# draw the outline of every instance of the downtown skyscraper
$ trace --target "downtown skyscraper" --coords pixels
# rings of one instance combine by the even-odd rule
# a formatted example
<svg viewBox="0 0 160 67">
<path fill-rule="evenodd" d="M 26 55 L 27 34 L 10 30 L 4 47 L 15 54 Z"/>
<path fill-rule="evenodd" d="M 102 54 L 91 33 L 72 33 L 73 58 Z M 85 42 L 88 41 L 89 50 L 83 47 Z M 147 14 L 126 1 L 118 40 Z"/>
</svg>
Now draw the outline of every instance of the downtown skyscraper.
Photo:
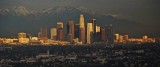
<svg viewBox="0 0 160 67">
<path fill-rule="evenodd" d="M 67 24 L 67 41 L 71 42 L 72 44 L 74 37 L 74 22 L 72 21 L 68 21 Z"/>
<path fill-rule="evenodd" d="M 84 22 L 84 17 L 81 13 L 80 18 L 80 23 L 79 21 L 80 27 L 79 25 L 80 29 L 80 41 L 83 43 L 85 43 L 85 24 L 84 26 L 85 22 L 84 24 L 85 20 Z"/>
<path fill-rule="evenodd" d="M 48 39 L 47 35 L 48 37 L 47 32 L 47 27 L 42 27 L 44 28 L 41 28 L 39 33 L 38 34 L 38 35 L 40 39 L 47 40 Z"/>
<path fill-rule="evenodd" d="M 57 33 L 57 29 L 55 28 L 51 28 L 51 39 L 56 40 Z"/>
<path fill-rule="evenodd" d="M 63 22 L 57 22 L 57 40 L 62 41 L 66 40 L 65 39 L 65 32 L 63 28 Z"/>
<path fill-rule="evenodd" d="M 92 36 L 93 30 L 92 23 L 87 23 L 87 33 L 86 37 L 87 35 L 86 41 L 87 39 L 87 44 L 91 44 L 92 40 Z"/>
<path fill-rule="evenodd" d="M 110 23 L 110 25 L 106 25 L 106 30 L 105 28 L 106 32 L 105 30 L 106 34 L 106 43 L 110 45 L 113 45 L 114 43 L 114 36 L 113 27 Z"/>
</svg>

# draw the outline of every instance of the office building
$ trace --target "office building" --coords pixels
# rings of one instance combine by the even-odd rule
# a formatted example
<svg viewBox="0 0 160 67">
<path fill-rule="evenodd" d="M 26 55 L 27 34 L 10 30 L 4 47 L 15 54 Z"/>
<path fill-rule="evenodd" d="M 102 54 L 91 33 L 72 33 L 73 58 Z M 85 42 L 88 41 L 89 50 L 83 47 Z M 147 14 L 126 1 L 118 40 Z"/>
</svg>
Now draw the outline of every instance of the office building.
<svg viewBox="0 0 160 67">
<path fill-rule="evenodd" d="M 84 21 L 84 17 L 81 13 L 80 18 L 80 23 L 79 21 L 80 27 L 80 41 L 83 43 L 85 43 L 85 28 Z"/>
<path fill-rule="evenodd" d="M 124 38 L 123 35 L 120 35 L 119 38 L 119 43 L 123 43 Z"/>
<path fill-rule="evenodd" d="M 67 26 L 67 39 L 70 39 L 67 41 L 71 42 L 72 42 L 72 41 L 74 38 L 74 22 L 72 21 L 68 21 Z"/>
<path fill-rule="evenodd" d="M 128 37 L 129 39 L 128 35 L 124 35 L 124 37 L 123 37 L 125 41 L 128 41 Z"/>
<path fill-rule="evenodd" d="M 65 33 L 63 28 L 58 28 L 57 31 L 57 40 L 62 41 L 66 40 L 65 39 L 64 37 Z"/>
<path fill-rule="evenodd" d="M 80 28 L 80 41 L 83 43 L 85 43 L 85 29 L 84 28 Z"/>
<path fill-rule="evenodd" d="M 92 40 L 91 42 L 92 39 L 92 35 L 93 31 L 92 23 L 87 23 L 87 44 L 91 44 Z"/>
<path fill-rule="evenodd" d="M 119 34 L 114 34 L 114 38 L 115 40 L 119 40 Z"/>
<path fill-rule="evenodd" d="M 40 38 L 41 37 L 40 39 L 47 40 L 48 39 L 47 35 L 48 37 L 47 32 L 47 27 L 45 27 L 41 28 L 40 36 L 41 34 Z"/>
<path fill-rule="evenodd" d="M 71 43 L 73 43 L 73 41 L 72 34 L 67 34 L 67 41 Z"/>
<path fill-rule="evenodd" d="M 112 45 L 113 47 L 114 43 L 114 36 L 113 27 L 110 23 L 110 25 L 106 25 L 106 42 L 108 45 Z"/>
<path fill-rule="evenodd" d="M 59 28 L 63 28 L 63 22 L 57 22 L 57 30 Z"/>
<path fill-rule="evenodd" d="M 80 15 L 80 20 L 79 25 L 80 23 L 80 28 L 85 28 L 84 21 L 85 23 L 83 14 Z"/>
<path fill-rule="evenodd" d="M 106 34 L 105 29 L 101 29 L 101 36 L 102 34 L 101 38 L 102 42 L 105 42 L 106 40 Z"/>
<path fill-rule="evenodd" d="M 57 33 L 57 29 L 55 28 L 51 28 L 51 39 L 56 40 Z"/>
<path fill-rule="evenodd" d="M 96 19 L 92 19 L 91 21 L 93 29 L 92 27 L 93 30 L 93 33 L 97 32 L 96 31 Z"/>
<path fill-rule="evenodd" d="M 22 32 L 20 33 L 18 33 L 18 38 L 26 38 L 26 33 Z"/>
<path fill-rule="evenodd" d="M 20 33 L 18 33 L 18 37 L 19 43 L 24 44 L 29 43 L 29 38 L 26 38 L 26 33 L 22 32 Z"/>
<path fill-rule="evenodd" d="M 100 26 L 96 25 L 96 33 L 101 31 L 101 30 Z"/>
<path fill-rule="evenodd" d="M 80 35 L 80 31 L 79 24 L 75 24 L 74 27 L 74 38 L 78 38 L 79 40 Z"/>
</svg>

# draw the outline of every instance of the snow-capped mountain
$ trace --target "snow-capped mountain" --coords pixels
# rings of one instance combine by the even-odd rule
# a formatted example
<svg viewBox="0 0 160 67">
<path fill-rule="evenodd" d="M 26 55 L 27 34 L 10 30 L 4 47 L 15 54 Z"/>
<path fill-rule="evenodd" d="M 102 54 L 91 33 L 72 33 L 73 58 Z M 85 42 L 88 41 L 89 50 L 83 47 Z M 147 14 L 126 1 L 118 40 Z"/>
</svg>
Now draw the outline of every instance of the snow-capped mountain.
<svg viewBox="0 0 160 67">
<path fill-rule="evenodd" d="M 0 15 L 4 15 L 5 16 L 10 14 L 10 10 L 6 8 L 2 8 L 1 10 L 0 8 Z"/>
<path fill-rule="evenodd" d="M 9 15 L 16 16 L 26 16 L 32 13 L 29 11 L 30 10 L 25 7 L 21 6 L 18 7 L 8 8 L 4 8 L 0 9 L 0 15 L 4 15 L 5 16 Z"/>
<path fill-rule="evenodd" d="M 32 15 L 30 14 L 34 15 L 38 14 L 38 15 L 53 14 L 57 13 L 64 12 L 68 11 L 70 13 L 74 12 L 85 13 L 89 13 L 93 14 L 96 13 L 86 8 L 82 7 L 74 8 L 74 7 L 60 6 L 53 7 L 45 9 L 39 10 L 31 10 L 23 6 L 17 6 L 19 7 L 8 8 L 4 8 L 0 9 L 0 15 L 7 16 L 8 15 L 19 16 L 23 16 Z"/>
<path fill-rule="evenodd" d="M 17 7 L 15 7 L 11 10 L 15 13 L 13 14 L 20 16 L 18 15 L 26 16 L 30 14 L 31 14 L 30 10 L 25 7 L 21 6 Z"/>
</svg>

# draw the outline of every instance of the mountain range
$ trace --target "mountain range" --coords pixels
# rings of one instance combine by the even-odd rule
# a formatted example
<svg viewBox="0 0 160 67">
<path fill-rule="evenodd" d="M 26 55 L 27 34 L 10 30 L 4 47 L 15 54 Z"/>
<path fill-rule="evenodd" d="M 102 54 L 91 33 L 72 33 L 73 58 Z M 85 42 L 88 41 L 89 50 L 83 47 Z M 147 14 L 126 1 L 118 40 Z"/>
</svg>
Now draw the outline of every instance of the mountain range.
<svg viewBox="0 0 160 67">
<path fill-rule="evenodd" d="M 14 35 L 17 36 L 15 35 L 19 32 L 24 32 L 29 33 L 35 36 L 37 36 L 37 34 L 40 30 L 41 27 L 48 27 L 48 31 L 51 27 L 56 27 L 56 22 L 60 21 L 65 23 L 63 24 L 65 25 L 68 20 L 72 20 L 76 23 L 78 24 L 79 22 L 79 15 L 82 14 L 84 15 L 85 19 L 85 23 L 89 22 L 92 19 L 96 19 L 96 23 L 104 28 L 104 26 L 108 24 L 112 24 L 114 27 L 115 33 L 117 32 L 123 34 L 129 34 L 134 35 L 136 34 L 132 32 L 137 32 L 142 30 L 137 28 L 141 28 L 143 25 L 127 19 L 120 19 L 115 17 L 111 15 L 100 14 L 90 10 L 84 7 L 80 7 L 74 8 L 76 7 L 62 6 L 58 6 L 50 8 L 45 9 L 37 10 L 30 9 L 23 6 L 17 6 L 19 7 L 7 8 L 0 8 L 0 36 L 3 37 Z M 135 27 L 136 26 L 136 29 Z"/>
</svg>

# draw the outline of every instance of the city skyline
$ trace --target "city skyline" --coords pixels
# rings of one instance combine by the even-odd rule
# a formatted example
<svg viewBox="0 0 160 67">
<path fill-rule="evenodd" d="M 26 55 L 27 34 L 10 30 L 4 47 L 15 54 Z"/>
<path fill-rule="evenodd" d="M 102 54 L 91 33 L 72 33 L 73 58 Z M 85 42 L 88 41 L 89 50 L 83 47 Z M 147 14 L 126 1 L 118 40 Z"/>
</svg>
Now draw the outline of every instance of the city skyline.
<svg viewBox="0 0 160 67">
<path fill-rule="evenodd" d="M 67 2 L 63 0 L 45 0 L 47 1 L 39 0 L 2 0 L 0 3 L 0 33 L 4 36 L 8 36 L 12 34 L 17 34 L 15 33 L 11 33 L 14 31 L 19 32 L 24 30 L 28 32 L 28 33 L 32 32 L 36 33 L 33 31 L 37 30 L 44 25 L 51 27 L 50 24 L 53 23 L 55 24 L 58 20 L 59 21 L 65 22 L 68 18 L 70 18 L 77 23 L 79 20 L 75 19 L 78 17 L 79 11 L 85 12 L 87 13 L 86 18 L 88 20 L 91 18 L 96 18 L 99 24 L 108 23 L 112 23 L 115 27 L 115 32 L 119 32 L 122 34 L 129 34 L 134 37 L 137 36 L 141 36 L 144 34 L 148 35 L 152 37 L 159 37 L 160 30 L 158 29 L 160 20 L 159 11 L 160 6 L 158 0 L 140 0 L 142 1 L 136 0 L 120 0 L 122 1 L 114 0 L 103 0 L 99 1 L 95 0 L 87 0 L 89 1 L 81 0 L 82 1 L 76 0 L 67 0 Z M 26 25 L 26 29 L 20 29 L 19 25 L 20 26 L 25 27 Z M 34 29 L 30 30 L 31 29 L 27 27 L 30 26 L 35 27 Z M 65 13 L 58 10 L 64 10 L 68 13 Z M 70 11 L 65 9 L 75 9 Z M 95 14 L 93 15 L 87 15 L 89 14 Z M 74 15 L 69 15 L 69 14 L 73 14 Z M 74 10 L 78 9 L 78 11 Z M 58 11 L 58 13 L 54 12 Z M 39 14 L 41 15 L 43 16 L 39 16 Z M 10 26 L 12 30 L 9 28 Z M 43 13 L 44 11 L 44 14 L 40 14 Z M 54 9 L 58 8 L 57 9 L 57 10 Z M 14 15 L 14 17 L 11 16 Z M 84 22 L 89 22 L 87 21 L 86 21 Z M 123 30 L 123 32 L 120 31 Z M 72 8 L 69 7 L 74 7 Z M 110 16 L 108 17 L 105 16 Z M 139 34 L 137 35 L 134 34 Z"/>
<path fill-rule="evenodd" d="M 131 37 L 127 34 L 123 34 L 115 33 L 114 30 L 114 26 L 112 24 L 106 25 L 104 23 L 105 27 L 104 28 L 98 24 L 97 23 L 95 18 L 90 20 L 89 22 L 85 23 L 85 15 L 81 14 L 80 14 L 79 18 L 79 22 L 78 24 L 71 20 L 68 20 L 66 25 L 62 22 L 58 21 L 55 27 L 53 25 L 52 28 L 44 27 L 40 28 L 39 32 L 37 32 L 37 36 L 35 36 L 29 33 L 19 32 L 18 35 L 19 36 L 7 38 L 1 38 L 1 43 L 10 44 L 38 44 L 45 45 L 43 44 L 49 45 L 53 45 L 58 44 L 62 45 L 75 44 L 104 44 L 114 46 L 116 44 L 123 43 L 127 44 L 128 43 L 152 43 L 156 42 L 155 39 L 156 38 L 151 38 L 146 35 L 143 35 L 143 36 L 139 38 Z M 66 27 L 66 28 L 63 27 L 67 26 Z M 49 32 L 48 30 L 49 28 Z"/>
<path fill-rule="evenodd" d="M 52 28 L 52 27 L 57 25 L 63 28 L 66 29 L 67 27 L 66 27 L 67 22 L 69 22 L 67 20 L 65 22 L 62 22 L 62 21 L 58 21 L 56 23 L 52 23 L 51 26 L 47 26 L 44 24 L 44 26 L 43 25 L 41 25 L 42 27 L 39 28 L 46 27 L 47 28 L 47 30 L 51 30 L 49 28 Z M 93 22 L 96 21 L 96 18 L 90 18 L 90 20 L 86 22 L 85 20 L 83 25 L 86 24 L 87 25 L 88 22 L 92 22 L 93 21 Z M 131 35 L 131 37 L 135 37 L 138 38 L 144 35 L 148 35 L 150 36 L 153 37 L 152 35 L 144 33 L 142 34 L 142 33 L 140 35 L 133 36 Z M 11 32 L 14 33 L 14 34 L 10 34 L 10 36 L 5 36 L 5 37 L 15 37 L 18 32 Z M 116 31 L 114 31 L 114 33 L 127 34 L 127 33 L 120 33 L 120 31 L 123 32 L 123 29 L 122 30 L 119 30 L 119 32 Z M 31 34 L 35 36 L 35 33 L 33 33 L 33 31 L 31 32 L 30 30 L 29 34 Z M 26 31 L 25 30 L 23 31 L 23 30 L 20 31 L 19 32 L 27 32 L 28 33 L 27 31 Z M 50 33 L 50 31 L 47 32 L 48 34 L 47 35 L 51 35 L 49 34 Z M 102 24 L 103 25 L 102 28 L 106 28 L 104 27 L 105 25 Z M 76 22 L 70 19 L 72 22 Z M 4 37 L 2 34 L 1 37 Z M 106 25 L 110 23 L 106 23 Z M 58 25 L 58 24 L 62 24 L 62 25 Z M 134 33 L 134 32 L 130 32 L 130 33 Z M 24 29 L 24 28 L 21 28 L 21 29 Z M 116 29 L 114 28 L 114 30 Z M 5 32 L 3 32 L 4 34 Z M 6 34 L 8 34 L 7 32 Z M 113 26 L 116 27 L 116 26 Z M 38 30 L 35 30 L 38 31 Z M 93 20 L 91 21 L 91 20 Z M 84 19 L 83 19 L 84 20 Z M 65 25 L 64 24 L 65 24 Z M 101 25 L 101 24 L 100 24 Z M 64 25 L 64 26 L 63 25 Z M 35 32 L 35 31 L 34 31 Z M 140 32 L 140 31 L 139 32 Z M 15 34 L 16 33 L 16 34 Z M 36 34 L 37 35 L 37 34 Z M 130 35 L 130 34 L 129 34 Z M 47 36 L 48 37 L 48 36 Z M 155 36 L 154 37 L 155 37 Z"/>
<path fill-rule="evenodd" d="M 54 39 L 54 36 L 58 34 L 57 33 L 55 34 L 50 34 L 52 33 L 56 33 L 54 32 L 53 32 L 52 28 L 56 29 L 56 30 L 60 28 L 64 29 L 65 31 L 66 29 L 65 34 L 67 34 L 71 33 L 71 31 L 67 29 L 71 28 L 67 26 L 70 26 L 71 24 L 75 25 L 73 27 L 78 24 L 79 26 L 79 30 L 83 30 L 84 28 L 84 30 L 85 32 L 84 32 L 82 33 L 79 32 L 79 35 L 80 35 L 82 35 L 82 36 L 84 38 L 86 38 L 88 37 L 82 34 L 89 32 L 88 31 L 86 32 L 85 29 L 86 30 L 88 30 L 88 25 L 88 23 L 91 23 L 92 24 L 91 28 L 92 26 L 92 30 L 90 30 L 90 31 L 94 33 L 101 30 L 101 29 L 105 29 L 106 28 L 105 25 L 106 25 L 108 24 L 103 24 L 104 26 L 99 26 L 99 24 L 95 24 L 98 22 L 96 22 L 96 18 L 90 18 L 90 21 L 86 22 L 85 22 L 84 18 L 85 19 L 83 14 L 80 14 L 79 21 L 79 23 L 73 23 L 76 21 L 71 20 L 71 19 L 67 21 L 66 19 L 66 22 L 58 21 L 57 22 L 52 24 L 52 27 L 44 26 L 40 27 L 40 32 L 38 32 L 38 36 L 36 37 L 39 37 L 39 34 L 43 36 L 42 37 Z M 32 33 L 28 33 L 25 31 L 19 31 L 22 32 L 26 32 L 28 36 L 29 35 L 35 36 L 37 35 L 32 35 L 36 33 L 30 34 Z M 140 36 L 136 37 L 138 36 L 133 37 L 132 35 L 132 38 L 142 38 L 140 37 L 148 34 L 143 34 L 139 37 Z M 16 37 L 18 37 L 16 35 L 12 34 L 11 36 L 15 38 Z M 46 33 L 42 35 L 42 31 L 43 32 L 46 31 Z M 118 32 L 112 31 L 115 33 L 113 34 L 120 33 Z M 112 25 L 113 24 L 109 24 L 107 25 Z M 130 35 L 128 34 L 123 34 L 126 35 Z M 18 31 L 16 34 L 19 33 Z M 45 30 L 42 29 L 45 28 Z M 73 35 L 73 30 L 72 33 Z M 157 37 L 152 37 L 155 38 Z M 85 39 L 81 39 L 84 40 L 85 40 Z M 133 31 L 132 33 L 134 33 Z M 82 37 L 81 36 L 80 36 L 79 37 Z M 90 24 L 89 25 L 90 27 Z"/>
</svg>

